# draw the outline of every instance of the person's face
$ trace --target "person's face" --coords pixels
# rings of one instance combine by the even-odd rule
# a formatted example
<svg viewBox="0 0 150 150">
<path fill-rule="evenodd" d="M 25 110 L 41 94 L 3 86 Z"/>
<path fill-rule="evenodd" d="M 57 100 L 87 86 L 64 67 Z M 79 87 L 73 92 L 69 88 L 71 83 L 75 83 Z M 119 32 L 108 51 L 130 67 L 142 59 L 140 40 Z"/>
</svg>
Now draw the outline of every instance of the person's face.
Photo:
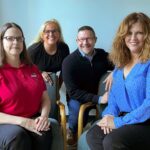
<svg viewBox="0 0 150 150">
<path fill-rule="evenodd" d="M 6 56 L 7 57 L 16 56 L 20 56 L 20 55 L 23 50 L 23 45 L 24 37 L 23 39 L 22 34 L 20 30 L 14 27 L 12 27 L 8 29 L 5 33 L 3 39 L 3 45 Z"/>
<path fill-rule="evenodd" d="M 142 50 L 144 43 L 145 38 L 142 26 L 138 21 L 137 23 L 133 24 L 130 29 L 128 34 L 126 35 L 125 39 L 125 43 L 128 48 L 132 54 L 139 54 Z"/>
<path fill-rule="evenodd" d="M 77 44 L 80 50 L 82 50 L 85 54 L 89 55 L 89 54 L 93 53 L 94 48 L 96 41 L 96 36 L 95 38 L 92 32 L 93 31 L 87 30 L 82 30 L 84 31 L 79 31 L 77 37 L 77 41 L 76 39 L 77 43 Z"/>
<path fill-rule="evenodd" d="M 44 30 L 42 36 L 42 38 L 44 42 L 45 43 L 49 45 L 52 45 L 57 43 L 60 38 L 60 34 L 58 30 L 57 25 L 55 23 L 51 23 L 47 25 Z"/>
</svg>

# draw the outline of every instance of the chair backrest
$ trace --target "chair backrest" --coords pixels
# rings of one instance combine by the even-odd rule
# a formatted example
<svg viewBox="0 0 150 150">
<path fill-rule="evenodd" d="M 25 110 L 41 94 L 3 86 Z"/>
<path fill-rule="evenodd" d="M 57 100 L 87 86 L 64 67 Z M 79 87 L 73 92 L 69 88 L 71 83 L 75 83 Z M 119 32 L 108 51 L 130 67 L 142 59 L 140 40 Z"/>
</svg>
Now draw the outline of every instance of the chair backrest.
<svg viewBox="0 0 150 150">
<path fill-rule="evenodd" d="M 98 95 L 102 96 L 105 92 L 105 85 L 104 81 L 108 76 L 110 73 L 111 72 L 106 72 L 101 78 L 99 82 L 98 93 Z"/>
<path fill-rule="evenodd" d="M 58 104 L 57 106 L 56 102 L 59 98 L 59 86 L 58 77 L 55 73 L 51 73 L 50 75 L 53 82 L 53 83 L 51 86 L 50 84 L 46 82 L 47 89 L 49 97 L 50 97 L 51 103 L 51 109 L 50 116 L 48 117 L 53 118 L 57 120 L 58 120 Z"/>
<path fill-rule="evenodd" d="M 110 73 L 111 72 L 106 72 L 101 78 L 99 82 L 98 95 L 102 96 L 105 92 L 105 85 L 104 81 L 108 76 Z M 107 105 L 108 104 L 99 104 L 101 105 L 97 105 L 97 108 L 100 119 L 102 116 L 101 115 L 103 110 L 104 110 Z"/>
</svg>

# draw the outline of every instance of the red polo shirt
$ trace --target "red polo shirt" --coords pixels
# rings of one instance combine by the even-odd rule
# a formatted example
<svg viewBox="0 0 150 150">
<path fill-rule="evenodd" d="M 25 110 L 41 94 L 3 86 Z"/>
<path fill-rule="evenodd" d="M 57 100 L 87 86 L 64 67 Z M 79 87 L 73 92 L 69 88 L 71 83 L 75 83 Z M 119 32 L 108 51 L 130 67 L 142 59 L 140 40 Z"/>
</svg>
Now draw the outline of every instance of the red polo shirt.
<svg viewBox="0 0 150 150">
<path fill-rule="evenodd" d="M 43 93 L 46 89 L 46 87 L 40 72 L 39 71 L 35 65 L 30 66 L 22 64 L 19 68 L 15 68 L 7 64 L 0 68 L 0 112 L 13 115 L 25 117 L 31 117 L 39 112 L 41 104 L 41 98 Z"/>
</svg>

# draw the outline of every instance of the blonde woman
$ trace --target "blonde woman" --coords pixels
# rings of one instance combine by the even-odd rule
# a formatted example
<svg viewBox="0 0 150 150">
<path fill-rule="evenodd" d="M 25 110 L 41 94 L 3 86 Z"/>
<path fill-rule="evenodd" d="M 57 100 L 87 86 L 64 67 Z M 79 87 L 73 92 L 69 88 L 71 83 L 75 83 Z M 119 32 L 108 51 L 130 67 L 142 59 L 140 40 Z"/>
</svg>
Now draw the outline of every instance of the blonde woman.
<svg viewBox="0 0 150 150">
<path fill-rule="evenodd" d="M 50 77 L 49 72 L 58 73 L 56 72 L 61 71 L 62 63 L 62 62 L 64 59 L 69 53 L 69 49 L 68 45 L 64 42 L 62 33 L 60 25 L 56 19 L 52 19 L 52 20 L 47 21 L 42 25 L 39 33 L 37 38 L 36 39 L 34 44 L 33 44 L 28 48 L 29 52 L 29 53 L 34 64 L 36 64 L 41 71 L 43 78 L 46 82 L 52 83 L 52 81 Z M 60 86 L 62 82 L 61 74 L 60 75 Z"/>
</svg>

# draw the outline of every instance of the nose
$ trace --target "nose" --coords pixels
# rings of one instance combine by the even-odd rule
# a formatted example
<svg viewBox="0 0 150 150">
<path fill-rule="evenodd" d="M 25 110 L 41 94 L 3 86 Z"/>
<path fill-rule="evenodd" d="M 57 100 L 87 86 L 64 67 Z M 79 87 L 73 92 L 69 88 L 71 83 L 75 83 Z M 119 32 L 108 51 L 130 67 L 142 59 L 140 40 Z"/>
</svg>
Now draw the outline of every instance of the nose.
<svg viewBox="0 0 150 150">
<path fill-rule="evenodd" d="M 132 41 L 133 40 L 137 38 L 136 34 L 134 32 L 131 36 Z"/>
<path fill-rule="evenodd" d="M 14 37 L 13 43 L 18 43 L 18 40 L 15 38 Z"/>
<path fill-rule="evenodd" d="M 83 43 L 87 43 L 88 42 L 88 38 L 85 38 L 83 41 Z"/>
</svg>

